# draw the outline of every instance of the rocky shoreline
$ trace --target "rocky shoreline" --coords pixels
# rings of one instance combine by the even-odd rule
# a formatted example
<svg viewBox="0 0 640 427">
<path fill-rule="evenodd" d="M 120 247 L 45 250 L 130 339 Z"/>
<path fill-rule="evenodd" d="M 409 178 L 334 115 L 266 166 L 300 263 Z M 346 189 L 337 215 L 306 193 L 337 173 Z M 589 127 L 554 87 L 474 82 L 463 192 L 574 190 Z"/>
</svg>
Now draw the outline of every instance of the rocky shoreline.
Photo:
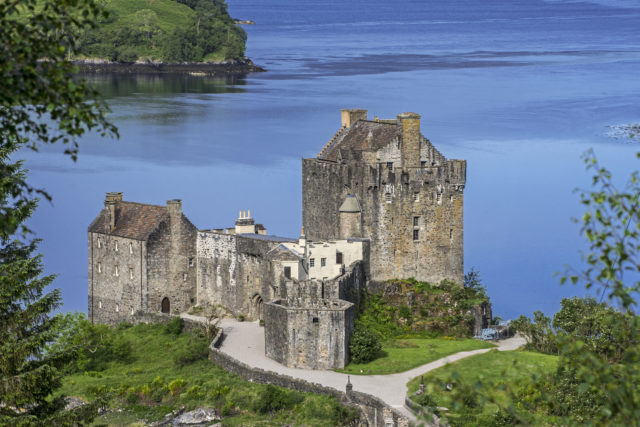
<svg viewBox="0 0 640 427">
<path fill-rule="evenodd" d="M 129 63 L 115 62 L 99 59 L 78 60 L 72 62 L 79 67 L 79 72 L 84 73 L 183 73 L 194 75 L 214 75 L 245 74 L 257 72 L 266 72 L 264 68 L 256 66 L 249 58 L 238 60 L 230 60 L 217 63 L 164 63 L 160 61 L 156 62 L 135 62 Z"/>
</svg>

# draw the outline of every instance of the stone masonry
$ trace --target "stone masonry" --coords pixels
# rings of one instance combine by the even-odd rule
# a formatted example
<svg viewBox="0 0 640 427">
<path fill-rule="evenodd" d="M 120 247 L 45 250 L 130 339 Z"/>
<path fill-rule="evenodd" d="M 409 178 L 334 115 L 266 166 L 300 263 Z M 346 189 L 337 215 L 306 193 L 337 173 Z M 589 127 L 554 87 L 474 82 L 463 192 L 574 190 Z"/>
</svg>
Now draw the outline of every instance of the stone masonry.
<svg viewBox="0 0 640 427">
<path fill-rule="evenodd" d="M 462 160 L 447 160 L 420 132 L 420 116 L 414 113 L 399 114 L 395 120 L 368 120 L 366 110 L 342 110 L 342 127 L 316 158 L 303 159 L 303 224 L 308 240 L 324 240 L 341 237 L 346 230 L 357 230 L 361 226 L 361 237 L 370 238 L 371 250 L 369 261 L 370 279 L 380 281 L 395 278 L 413 278 L 434 283 L 447 279 L 461 283 L 463 275 L 463 191 L 466 180 L 466 162 Z M 347 202 L 354 198 L 358 203 L 351 203 L 348 209 Z"/>
</svg>

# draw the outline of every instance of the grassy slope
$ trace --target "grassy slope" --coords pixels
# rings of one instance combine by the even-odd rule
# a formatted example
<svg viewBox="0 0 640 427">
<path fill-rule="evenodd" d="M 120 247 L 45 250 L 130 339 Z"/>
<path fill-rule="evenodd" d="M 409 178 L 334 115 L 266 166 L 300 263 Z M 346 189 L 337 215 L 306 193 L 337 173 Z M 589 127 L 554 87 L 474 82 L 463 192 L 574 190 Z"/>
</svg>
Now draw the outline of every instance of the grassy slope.
<svg viewBox="0 0 640 427">
<path fill-rule="evenodd" d="M 425 375 L 425 384 L 429 378 L 445 382 L 454 371 L 460 376 L 460 382 L 471 384 L 477 381 L 481 381 L 485 384 L 503 384 L 507 385 L 516 383 L 518 380 L 525 379 L 536 373 L 540 374 L 554 371 L 557 366 L 558 357 L 539 353 L 522 351 L 510 351 L 506 352 L 490 351 L 490 352 L 463 359 L 457 362 L 435 370 Z M 432 395 L 439 406 L 451 408 L 450 394 L 437 389 Z M 412 394 L 418 389 L 421 378 L 417 376 L 407 384 L 408 394 Z M 486 404 L 482 411 L 482 415 L 491 415 L 497 411 L 497 406 L 493 404 Z M 504 402 L 504 393 L 496 392 L 497 402 Z"/>
<path fill-rule="evenodd" d="M 102 386 L 113 391 L 117 395 L 112 402 L 112 409 L 125 408 L 122 412 L 113 411 L 97 419 L 95 423 L 99 425 L 125 425 L 141 419 L 152 421 L 162 419 L 165 414 L 183 405 L 189 410 L 197 407 L 228 408 L 230 414 L 224 417 L 222 425 L 281 425 L 285 424 L 331 426 L 337 422 L 330 419 L 337 406 L 336 400 L 330 397 L 287 391 L 302 401 L 294 407 L 263 415 L 252 410 L 253 403 L 265 386 L 244 381 L 233 375 L 229 374 L 206 359 L 200 360 L 183 367 L 177 367 L 173 361 L 174 356 L 191 340 L 203 339 L 183 332 L 180 336 L 167 335 L 161 325 L 139 325 L 119 332 L 131 343 L 133 350 L 133 360 L 129 362 L 110 362 L 109 368 L 100 372 L 79 373 L 65 377 L 61 391 L 66 395 L 92 399 L 94 395 L 92 390 Z M 162 377 L 162 384 L 167 385 L 173 380 L 182 379 L 187 382 L 173 397 L 168 390 L 152 385 L 156 377 Z M 220 399 L 215 393 L 225 386 L 229 386 L 228 393 Z M 153 392 L 162 398 L 160 402 L 154 401 Z M 142 392 L 145 386 L 149 387 L 147 395 Z"/>
<path fill-rule="evenodd" d="M 125 26 L 135 24 L 135 13 L 140 10 L 145 9 L 151 9 L 156 13 L 158 26 L 165 32 L 169 32 L 178 27 L 183 27 L 189 24 L 191 18 L 196 13 L 187 6 L 176 2 L 172 0 L 107 0 L 107 9 L 112 10 L 116 18 L 114 22 L 103 24 L 104 28 L 110 31 L 115 31 Z"/>
<path fill-rule="evenodd" d="M 495 347 L 490 343 L 473 339 L 401 339 L 388 341 L 383 344 L 383 356 L 365 364 L 350 363 L 345 369 L 337 371 L 353 374 L 371 375 L 376 374 L 390 374 L 405 371 L 441 358 L 456 352 Z"/>
</svg>

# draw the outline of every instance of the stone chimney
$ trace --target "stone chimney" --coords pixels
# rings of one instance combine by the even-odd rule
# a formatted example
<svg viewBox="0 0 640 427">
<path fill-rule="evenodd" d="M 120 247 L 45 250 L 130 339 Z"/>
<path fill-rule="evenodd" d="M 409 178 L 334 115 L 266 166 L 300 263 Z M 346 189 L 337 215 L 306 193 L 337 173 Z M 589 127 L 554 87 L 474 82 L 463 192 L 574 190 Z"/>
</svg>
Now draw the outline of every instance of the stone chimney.
<svg viewBox="0 0 640 427">
<path fill-rule="evenodd" d="M 349 127 L 353 125 L 357 120 L 367 120 L 367 110 L 361 109 L 342 109 L 341 112 L 342 123 L 342 127 Z"/>
<path fill-rule="evenodd" d="M 169 199 L 171 200 L 167 200 L 166 204 L 168 212 L 171 218 L 177 217 L 178 219 L 182 214 L 182 201 L 179 199 Z"/>
<path fill-rule="evenodd" d="M 107 232 L 110 232 L 114 230 L 116 222 L 116 207 L 117 203 L 122 201 L 122 192 L 107 192 L 105 199 L 105 209 L 107 210 L 108 220 L 108 228 Z"/>
<path fill-rule="evenodd" d="M 235 234 L 258 234 L 255 224 L 255 220 L 251 216 L 250 210 L 245 211 L 240 211 L 239 216 L 235 223 Z"/>
<path fill-rule="evenodd" d="M 402 149 L 402 166 L 406 168 L 415 168 L 420 167 L 420 142 L 421 138 L 420 127 L 420 114 L 410 113 L 403 113 L 397 116 L 397 122 L 401 129 Z"/>
</svg>

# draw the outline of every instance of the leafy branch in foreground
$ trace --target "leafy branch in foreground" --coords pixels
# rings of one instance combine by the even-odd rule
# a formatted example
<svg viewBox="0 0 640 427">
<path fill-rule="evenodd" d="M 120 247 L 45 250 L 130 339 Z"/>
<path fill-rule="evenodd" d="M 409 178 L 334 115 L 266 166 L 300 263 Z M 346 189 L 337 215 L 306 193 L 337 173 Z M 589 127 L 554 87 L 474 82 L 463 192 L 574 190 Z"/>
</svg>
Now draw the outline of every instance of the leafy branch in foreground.
<svg viewBox="0 0 640 427">
<path fill-rule="evenodd" d="M 5 156 L 25 146 L 35 150 L 43 144 L 62 143 L 67 147 L 65 151 L 75 161 L 78 151 L 78 138 L 90 131 L 95 131 L 104 136 L 117 136 L 117 128 L 106 119 L 107 106 L 85 82 L 74 78 L 75 67 L 67 58 L 75 52 L 74 35 L 88 27 L 94 26 L 95 20 L 105 13 L 96 0 L 7 0 L 0 3 L 0 79 L 2 86 L 0 93 L 0 143 Z M 5 238 L 16 231 L 17 223 L 11 213 L 12 206 L 26 203 L 34 192 L 50 198 L 45 190 L 36 190 L 28 184 L 23 174 L 16 174 L 15 164 L 4 162 L 0 166 L 0 175 L 3 185 L 0 191 L 11 196 L 0 204 L 0 237 Z"/>
</svg>

